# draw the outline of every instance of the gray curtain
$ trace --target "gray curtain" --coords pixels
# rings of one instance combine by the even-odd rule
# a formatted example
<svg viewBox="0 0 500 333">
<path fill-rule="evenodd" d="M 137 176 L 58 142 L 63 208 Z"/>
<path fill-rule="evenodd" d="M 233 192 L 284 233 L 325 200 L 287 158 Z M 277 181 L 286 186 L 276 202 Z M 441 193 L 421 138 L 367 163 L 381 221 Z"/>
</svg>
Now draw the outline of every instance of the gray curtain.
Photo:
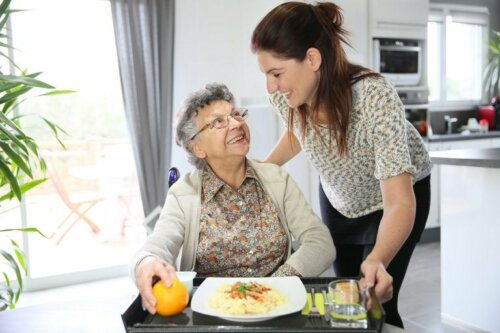
<svg viewBox="0 0 500 333">
<path fill-rule="evenodd" d="M 110 0 L 112 12 L 124 104 L 127 122 L 131 137 L 132 145 L 138 176 L 144 213 L 146 217 L 157 207 L 163 205 L 168 188 L 167 181 L 167 174 L 171 161 L 172 127 L 173 73 L 174 15 L 174 0 Z"/>
</svg>

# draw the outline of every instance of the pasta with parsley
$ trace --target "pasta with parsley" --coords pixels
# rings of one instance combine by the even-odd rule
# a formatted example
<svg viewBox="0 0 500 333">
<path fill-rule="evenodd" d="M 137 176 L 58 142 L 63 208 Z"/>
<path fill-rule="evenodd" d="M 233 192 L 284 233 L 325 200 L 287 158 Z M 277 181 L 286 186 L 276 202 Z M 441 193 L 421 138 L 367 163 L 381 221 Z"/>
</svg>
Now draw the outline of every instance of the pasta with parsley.
<svg viewBox="0 0 500 333">
<path fill-rule="evenodd" d="M 236 282 L 232 284 L 223 284 L 217 288 L 215 295 L 208 301 L 209 307 L 220 310 L 223 314 L 230 315 L 261 314 L 265 314 L 274 308 L 287 302 L 286 297 L 274 288 L 264 284 L 253 282 Z"/>
</svg>

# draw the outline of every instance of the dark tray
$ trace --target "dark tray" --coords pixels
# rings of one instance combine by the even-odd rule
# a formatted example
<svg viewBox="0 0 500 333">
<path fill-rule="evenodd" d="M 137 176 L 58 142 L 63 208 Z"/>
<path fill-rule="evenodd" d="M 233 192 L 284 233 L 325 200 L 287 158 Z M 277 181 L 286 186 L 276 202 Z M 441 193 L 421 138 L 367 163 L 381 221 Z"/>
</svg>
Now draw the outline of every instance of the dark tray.
<svg viewBox="0 0 500 333">
<path fill-rule="evenodd" d="M 380 333 L 385 319 L 385 312 L 372 292 L 372 306 L 368 313 L 369 324 L 367 329 L 345 329 L 333 328 L 326 321 L 313 321 L 299 312 L 265 321 L 246 323 L 239 323 L 193 312 L 189 306 L 180 314 L 168 318 L 157 314 L 153 315 L 142 309 L 140 294 L 122 315 L 122 319 L 127 333 L 171 332 L 256 332 L 263 333 L 286 332 L 313 332 Z M 327 288 L 327 284 L 337 278 L 301 278 L 308 292 L 312 286 L 318 291 Z M 201 284 L 204 278 L 195 278 L 193 282 L 194 289 Z"/>
</svg>

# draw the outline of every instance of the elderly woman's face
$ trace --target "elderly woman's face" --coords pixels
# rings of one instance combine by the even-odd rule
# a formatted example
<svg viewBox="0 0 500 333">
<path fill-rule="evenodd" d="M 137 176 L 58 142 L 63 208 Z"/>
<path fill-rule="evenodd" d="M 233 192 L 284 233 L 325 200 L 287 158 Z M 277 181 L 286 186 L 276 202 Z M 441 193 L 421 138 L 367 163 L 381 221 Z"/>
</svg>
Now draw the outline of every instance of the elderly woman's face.
<svg viewBox="0 0 500 333">
<path fill-rule="evenodd" d="M 199 133 L 194 140 L 194 145 L 193 150 L 196 156 L 205 159 L 207 163 L 213 167 L 218 162 L 224 162 L 231 158 L 244 158 L 249 150 L 250 136 L 249 129 L 245 121 L 238 121 L 231 117 L 228 117 L 229 122 L 227 127 L 223 128 L 209 128 Z M 199 129 L 219 117 L 227 117 L 234 110 L 234 106 L 230 103 L 225 101 L 214 101 L 207 106 L 199 110 L 196 120 Z"/>
</svg>

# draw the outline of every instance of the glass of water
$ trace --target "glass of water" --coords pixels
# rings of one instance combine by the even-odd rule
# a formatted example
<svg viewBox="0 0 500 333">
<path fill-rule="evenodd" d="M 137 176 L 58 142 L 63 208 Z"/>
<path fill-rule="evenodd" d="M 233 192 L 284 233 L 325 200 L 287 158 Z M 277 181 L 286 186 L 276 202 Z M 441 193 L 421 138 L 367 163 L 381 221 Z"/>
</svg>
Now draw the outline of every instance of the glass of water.
<svg viewBox="0 0 500 333">
<path fill-rule="evenodd" d="M 340 279 L 330 282 L 328 286 L 329 290 L 328 296 L 330 307 L 330 322 L 332 327 L 347 328 L 368 328 L 367 307 L 369 296 L 368 288 L 361 288 L 358 280 L 352 279 Z"/>
</svg>

